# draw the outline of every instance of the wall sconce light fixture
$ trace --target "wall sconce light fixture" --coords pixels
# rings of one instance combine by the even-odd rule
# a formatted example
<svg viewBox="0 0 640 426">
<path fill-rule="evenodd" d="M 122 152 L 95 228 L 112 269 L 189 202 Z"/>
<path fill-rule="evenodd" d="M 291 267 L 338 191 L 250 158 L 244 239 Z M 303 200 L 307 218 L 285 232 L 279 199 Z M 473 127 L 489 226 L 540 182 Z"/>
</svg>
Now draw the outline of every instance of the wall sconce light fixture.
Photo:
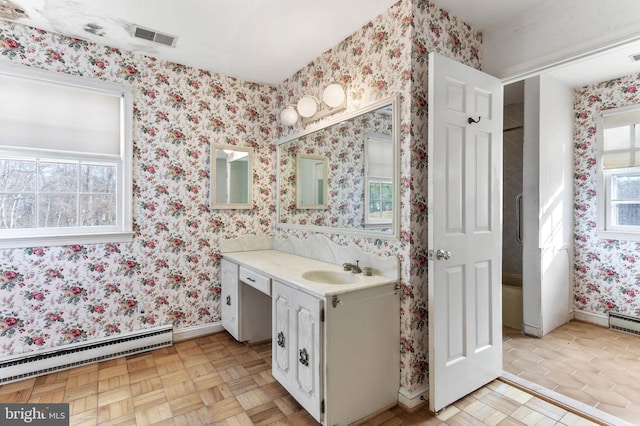
<svg viewBox="0 0 640 426">
<path fill-rule="evenodd" d="M 305 95 L 300 99 L 296 105 L 289 105 L 280 112 L 280 119 L 283 125 L 288 126 L 293 126 L 301 116 L 303 122 L 308 122 L 317 120 L 346 109 L 346 94 L 342 86 L 336 83 L 332 83 L 324 89 L 321 103 L 314 95 Z M 321 108 L 324 104 L 327 108 Z"/>
</svg>

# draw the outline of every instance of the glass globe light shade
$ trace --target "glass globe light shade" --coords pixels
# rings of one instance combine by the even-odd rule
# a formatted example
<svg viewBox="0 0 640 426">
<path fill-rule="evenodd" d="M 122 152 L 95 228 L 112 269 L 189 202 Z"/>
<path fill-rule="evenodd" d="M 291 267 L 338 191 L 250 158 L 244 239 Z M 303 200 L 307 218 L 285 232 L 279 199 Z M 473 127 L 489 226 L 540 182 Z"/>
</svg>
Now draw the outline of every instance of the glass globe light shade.
<svg viewBox="0 0 640 426">
<path fill-rule="evenodd" d="M 322 96 L 323 102 L 327 105 L 332 108 L 338 107 L 342 105 L 346 97 L 345 91 L 341 85 L 336 83 L 333 83 L 326 87 L 324 91 Z"/>
<path fill-rule="evenodd" d="M 305 95 L 298 101 L 297 106 L 298 113 L 305 118 L 309 118 L 315 115 L 318 109 L 318 103 L 317 99 L 313 96 L 309 95 Z"/>
<path fill-rule="evenodd" d="M 283 125 L 288 126 L 293 126 L 298 120 L 298 114 L 296 110 L 295 110 L 293 106 L 288 106 L 281 111 L 280 116 L 280 120 Z"/>
</svg>

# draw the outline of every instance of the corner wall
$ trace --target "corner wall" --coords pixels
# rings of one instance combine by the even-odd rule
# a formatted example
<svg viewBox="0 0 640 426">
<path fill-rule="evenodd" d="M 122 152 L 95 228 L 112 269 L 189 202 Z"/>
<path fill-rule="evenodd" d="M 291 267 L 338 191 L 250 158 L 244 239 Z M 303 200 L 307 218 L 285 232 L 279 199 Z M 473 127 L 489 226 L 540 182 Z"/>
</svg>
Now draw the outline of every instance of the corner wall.
<svg viewBox="0 0 640 426">
<path fill-rule="evenodd" d="M 573 118 L 571 112 L 573 97 L 573 90 L 553 77 L 543 74 L 540 78 L 540 167 L 541 173 L 539 182 L 540 208 L 539 246 L 541 250 L 542 336 L 569 321 L 571 285 L 572 241 L 572 192 L 572 178 L 573 154 L 571 148 L 571 142 L 573 126 Z"/>
<path fill-rule="evenodd" d="M 339 245 L 357 245 L 366 251 L 385 256 L 391 255 L 400 257 L 402 293 L 400 320 L 401 326 L 401 391 L 411 398 L 425 391 L 428 381 L 427 291 L 427 115 L 428 53 L 436 51 L 473 67 L 480 68 L 480 34 L 472 28 L 426 0 L 400 0 L 388 10 L 296 73 L 278 87 L 276 112 L 297 100 L 306 93 L 317 95 L 328 84 L 337 81 L 346 87 L 349 112 L 395 94 L 400 93 L 401 122 L 400 126 L 401 174 L 400 190 L 401 220 L 399 241 L 385 241 L 381 247 L 376 247 L 373 239 L 332 234 L 331 239 Z M 310 233 L 276 229 L 276 235 L 282 239 L 292 235 L 304 238 Z M 301 131 L 302 127 L 286 128 L 278 127 L 278 134 L 282 137 Z"/>
<path fill-rule="evenodd" d="M 0 356 L 18 354 L 148 328 L 162 324 L 173 324 L 177 330 L 220 322 L 219 242 L 221 237 L 229 238 L 247 234 L 270 235 L 275 218 L 274 209 L 275 180 L 274 167 L 275 153 L 272 147 L 272 88 L 120 50 L 19 25 L 0 21 L 0 60 L 95 79 L 131 85 L 134 91 L 133 223 L 135 234 L 132 243 L 35 247 L 0 251 Z M 209 155 L 211 142 L 251 146 L 255 151 L 254 188 L 254 209 L 246 210 L 209 210 Z M 138 304 L 144 305 L 145 315 L 138 315 Z"/>
<path fill-rule="evenodd" d="M 598 189 L 596 185 L 596 119 L 601 110 L 626 106 L 640 103 L 640 74 L 607 81 L 577 89 L 574 93 L 574 174 L 573 178 L 574 190 L 574 273 L 573 306 L 577 313 L 591 317 L 593 321 L 605 320 L 609 311 L 640 317 L 640 242 L 602 239 L 596 236 L 596 223 L 597 219 L 596 196 Z"/>
<path fill-rule="evenodd" d="M 374 240 L 335 235 L 331 238 L 340 245 L 354 244 L 372 253 L 399 256 L 402 265 L 401 338 L 401 385 L 409 396 L 423 391 L 428 382 L 427 289 L 427 168 L 427 55 L 432 50 L 479 69 L 481 37 L 477 31 L 426 0 L 399 0 L 394 6 L 282 83 L 275 94 L 273 88 L 219 75 L 18 25 L 0 23 L 0 59 L 88 77 L 134 85 L 134 216 L 136 236 L 131 244 L 32 248 L 0 251 L 0 299 L 5 302 L 0 309 L 0 346 L 4 354 L 15 354 L 150 327 L 155 324 L 174 323 L 177 329 L 217 322 L 220 317 L 219 240 L 248 234 L 304 237 L 304 233 L 279 231 L 275 229 L 276 168 L 274 139 L 286 133 L 276 127 L 276 112 L 292 100 L 337 80 L 346 86 L 350 111 L 397 93 L 401 95 L 401 176 L 400 189 L 401 239 L 375 247 Z M 212 141 L 254 147 L 255 154 L 253 210 L 208 210 L 208 176 L 209 145 Z M 129 306 L 143 303 L 148 314 L 140 318 Z"/>
</svg>

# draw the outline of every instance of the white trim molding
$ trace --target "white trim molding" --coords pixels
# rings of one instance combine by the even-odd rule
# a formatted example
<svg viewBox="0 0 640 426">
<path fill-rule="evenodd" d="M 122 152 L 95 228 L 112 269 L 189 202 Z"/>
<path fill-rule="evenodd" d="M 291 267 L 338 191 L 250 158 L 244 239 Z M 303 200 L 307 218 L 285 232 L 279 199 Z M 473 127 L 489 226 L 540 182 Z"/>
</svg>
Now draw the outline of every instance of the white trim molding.
<svg viewBox="0 0 640 426">
<path fill-rule="evenodd" d="M 573 319 L 593 324 L 600 326 L 607 327 L 609 326 L 609 320 L 608 315 L 593 313 L 580 310 L 574 310 L 571 316 Z"/>
<path fill-rule="evenodd" d="M 402 387 L 399 389 L 398 398 L 398 403 L 408 410 L 412 410 L 422 405 L 428 401 L 428 396 L 429 390 L 428 385 L 426 385 L 414 391 L 408 391 Z"/>
<path fill-rule="evenodd" d="M 187 327 L 182 329 L 174 330 L 173 337 L 174 343 L 180 342 L 224 331 L 224 329 L 219 321 L 215 323 L 212 323 Z"/>
<path fill-rule="evenodd" d="M 524 323 L 523 326 L 523 333 L 528 336 L 540 338 L 542 337 L 542 333 L 541 328 L 536 326 Z"/>
</svg>

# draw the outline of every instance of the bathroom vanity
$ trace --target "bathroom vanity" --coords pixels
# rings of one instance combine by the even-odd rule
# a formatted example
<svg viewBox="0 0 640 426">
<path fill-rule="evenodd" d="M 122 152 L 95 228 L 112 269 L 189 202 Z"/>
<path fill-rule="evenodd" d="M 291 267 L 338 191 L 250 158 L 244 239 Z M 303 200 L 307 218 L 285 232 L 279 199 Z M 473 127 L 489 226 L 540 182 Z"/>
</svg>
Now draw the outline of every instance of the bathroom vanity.
<svg viewBox="0 0 640 426">
<path fill-rule="evenodd" d="M 222 263 L 222 324 L 237 340 L 253 342 L 272 338 L 272 374 L 302 406 L 318 421 L 326 425 L 347 424 L 397 404 L 399 385 L 399 363 L 400 331 L 397 259 L 371 257 L 367 261 L 377 263 L 380 267 L 361 259 L 361 266 L 373 266 L 373 277 L 344 271 L 341 265 L 277 250 L 268 249 L 224 253 Z M 355 262 L 356 259 L 347 258 L 344 262 Z"/>
</svg>

